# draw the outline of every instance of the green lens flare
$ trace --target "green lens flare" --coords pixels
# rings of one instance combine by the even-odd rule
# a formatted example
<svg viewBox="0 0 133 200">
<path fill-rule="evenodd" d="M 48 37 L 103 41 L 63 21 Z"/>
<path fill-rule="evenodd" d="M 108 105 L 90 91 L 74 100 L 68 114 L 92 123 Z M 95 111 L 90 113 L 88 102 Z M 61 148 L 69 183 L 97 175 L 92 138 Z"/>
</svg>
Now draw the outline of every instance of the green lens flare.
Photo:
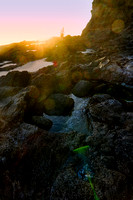
<svg viewBox="0 0 133 200">
<path fill-rule="evenodd" d="M 89 182 L 92 190 L 94 194 L 94 199 L 96 200 L 100 200 L 96 193 L 93 185 L 90 177 L 88 177 Z"/>
<path fill-rule="evenodd" d="M 88 145 L 86 146 L 80 147 L 76 149 L 73 150 L 73 152 L 76 152 L 81 154 L 85 152 L 86 150 L 90 148 L 90 146 Z"/>
<path fill-rule="evenodd" d="M 80 147 L 76 149 L 73 150 L 73 152 L 75 152 L 81 155 L 82 155 L 84 161 L 86 159 L 83 157 L 87 157 L 84 155 L 86 152 L 90 147 L 89 145 L 85 145 L 87 146 Z M 96 193 L 93 185 L 91 179 L 92 178 L 88 176 L 88 180 L 94 195 L 94 199 L 96 200 L 100 200 Z"/>
</svg>

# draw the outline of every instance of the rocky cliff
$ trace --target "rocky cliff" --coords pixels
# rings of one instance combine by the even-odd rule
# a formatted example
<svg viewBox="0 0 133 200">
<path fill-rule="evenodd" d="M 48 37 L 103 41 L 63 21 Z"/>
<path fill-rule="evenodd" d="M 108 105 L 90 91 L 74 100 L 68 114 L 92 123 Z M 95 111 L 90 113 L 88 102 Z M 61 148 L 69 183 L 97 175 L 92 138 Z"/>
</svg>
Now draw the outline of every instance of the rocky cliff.
<svg viewBox="0 0 133 200">
<path fill-rule="evenodd" d="M 83 36 L 88 38 L 93 46 L 100 43 L 106 43 L 113 39 L 113 40 L 116 38 L 124 42 L 129 43 L 129 39 L 130 41 L 130 47 L 132 40 L 131 40 L 133 24 L 132 22 L 133 18 L 133 1 L 131 0 L 95 0 L 93 1 L 92 12 L 92 17 L 91 19 L 84 30 L 83 29 L 82 36 Z M 117 42 L 115 41 L 116 44 L 118 41 L 117 39 Z"/>
</svg>

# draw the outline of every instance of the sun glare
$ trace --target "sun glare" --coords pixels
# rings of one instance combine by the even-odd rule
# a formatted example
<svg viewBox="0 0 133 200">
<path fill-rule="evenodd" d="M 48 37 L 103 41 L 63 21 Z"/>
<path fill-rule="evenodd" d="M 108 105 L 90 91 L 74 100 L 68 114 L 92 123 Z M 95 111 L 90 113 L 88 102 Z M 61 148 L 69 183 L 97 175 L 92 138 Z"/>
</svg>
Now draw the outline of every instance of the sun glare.
<svg viewBox="0 0 133 200">
<path fill-rule="evenodd" d="M 63 2 L 60 0 L 52 0 L 47 2 L 39 0 L 37 2 L 33 2 L 31 5 L 25 0 L 19 3 L 15 3 L 15 2 L 11 4 L 10 0 L 5 1 L 7 3 L 3 2 L 0 8 L 0 24 L 1 28 L 0 35 L 0 45 L 23 41 L 24 40 L 30 41 L 37 40 L 43 40 L 43 41 L 55 36 L 60 36 L 60 31 L 64 26 L 64 35 L 80 35 L 82 31 L 85 27 L 89 20 L 91 16 L 92 0 L 88 1 L 89 0 L 84 0 L 84 2 L 80 0 L 71 0 L 71 2 Z"/>
</svg>

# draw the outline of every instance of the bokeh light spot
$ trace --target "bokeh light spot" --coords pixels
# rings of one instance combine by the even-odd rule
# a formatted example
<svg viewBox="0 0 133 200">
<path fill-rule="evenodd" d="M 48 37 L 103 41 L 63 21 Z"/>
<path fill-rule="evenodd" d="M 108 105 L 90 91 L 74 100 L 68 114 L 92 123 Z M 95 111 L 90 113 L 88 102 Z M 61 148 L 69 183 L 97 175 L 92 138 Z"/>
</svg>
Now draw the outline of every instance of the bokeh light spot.
<svg viewBox="0 0 133 200">
<path fill-rule="evenodd" d="M 119 19 L 118 19 L 114 21 L 112 25 L 112 30 L 113 32 L 118 34 L 122 32 L 125 27 L 125 24 L 123 20 Z"/>
<path fill-rule="evenodd" d="M 44 104 L 47 110 L 51 110 L 55 108 L 55 103 L 53 99 L 47 99 Z"/>
</svg>

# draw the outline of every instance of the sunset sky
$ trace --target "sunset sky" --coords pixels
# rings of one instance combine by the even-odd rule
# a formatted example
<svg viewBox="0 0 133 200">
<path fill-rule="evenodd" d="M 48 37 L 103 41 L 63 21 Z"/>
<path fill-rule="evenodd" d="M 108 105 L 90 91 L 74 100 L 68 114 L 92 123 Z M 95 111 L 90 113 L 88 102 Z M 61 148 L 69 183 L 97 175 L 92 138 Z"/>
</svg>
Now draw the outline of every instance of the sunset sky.
<svg viewBox="0 0 133 200">
<path fill-rule="evenodd" d="M 80 35 L 83 29 L 86 25 L 91 17 L 91 13 L 90 13 L 92 5 L 92 0 L 1 0 L 0 3 L 0 45 L 27 40 L 45 40 L 51 37 L 60 35 L 60 31 L 64 26 L 65 35 Z"/>
</svg>

